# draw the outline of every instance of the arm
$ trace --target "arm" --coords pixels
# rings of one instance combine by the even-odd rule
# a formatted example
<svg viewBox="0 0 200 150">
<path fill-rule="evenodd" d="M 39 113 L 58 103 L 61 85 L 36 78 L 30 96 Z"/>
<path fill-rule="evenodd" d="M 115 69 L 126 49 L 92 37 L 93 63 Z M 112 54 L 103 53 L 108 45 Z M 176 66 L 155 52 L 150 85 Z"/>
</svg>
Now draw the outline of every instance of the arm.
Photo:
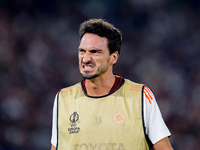
<svg viewBox="0 0 200 150">
<path fill-rule="evenodd" d="M 51 150 L 56 150 L 56 147 L 52 145 L 51 148 Z"/>
<path fill-rule="evenodd" d="M 52 124 L 52 133 L 51 142 L 52 146 L 51 144 L 51 150 L 56 150 L 56 146 L 53 146 L 57 144 L 57 127 L 56 129 L 57 123 L 57 94 L 54 101 L 53 111 Z"/>
<path fill-rule="evenodd" d="M 168 137 L 167 137 L 165 138 L 164 138 L 159 141 L 153 145 L 153 150 L 173 150 L 173 149 L 170 144 Z"/>
<path fill-rule="evenodd" d="M 172 150 L 170 143 L 168 138 L 171 134 L 165 123 L 163 119 L 159 108 L 154 95 L 146 86 L 144 89 L 143 101 L 144 105 L 143 107 L 144 113 L 144 119 L 145 131 L 153 145 L 153 150 Z"/>
</svg>

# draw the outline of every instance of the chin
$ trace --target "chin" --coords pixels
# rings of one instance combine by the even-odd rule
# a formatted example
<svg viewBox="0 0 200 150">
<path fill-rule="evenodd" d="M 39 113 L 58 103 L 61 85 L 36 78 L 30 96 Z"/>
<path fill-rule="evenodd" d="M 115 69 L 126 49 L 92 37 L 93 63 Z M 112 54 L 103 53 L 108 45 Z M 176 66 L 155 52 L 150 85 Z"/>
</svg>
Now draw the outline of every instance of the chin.
<svg viewBox="0 0 200 150">
<path fill-rule="evenodd" d="M 81 76 L 85 79 L 90 79 L 88 80 L 93 79 L 94 79 L 98 77 L 100 75 L 96 74 L 92 75 L 88 75 L 81 73 Z"/>
</svg>

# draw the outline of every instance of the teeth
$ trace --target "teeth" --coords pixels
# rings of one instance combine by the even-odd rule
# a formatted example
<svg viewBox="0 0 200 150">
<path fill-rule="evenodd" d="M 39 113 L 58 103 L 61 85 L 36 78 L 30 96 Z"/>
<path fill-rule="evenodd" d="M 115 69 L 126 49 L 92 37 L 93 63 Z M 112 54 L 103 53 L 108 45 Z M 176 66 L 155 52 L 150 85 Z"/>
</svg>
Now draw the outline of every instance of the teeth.
<svg viewBox="0 0 200 150">
<path fill-rule="evenodd" d="M 83 68 L 88 69 L 92 69 L 92 67 L 90 66 L 86 66 Z"/>
</svg>

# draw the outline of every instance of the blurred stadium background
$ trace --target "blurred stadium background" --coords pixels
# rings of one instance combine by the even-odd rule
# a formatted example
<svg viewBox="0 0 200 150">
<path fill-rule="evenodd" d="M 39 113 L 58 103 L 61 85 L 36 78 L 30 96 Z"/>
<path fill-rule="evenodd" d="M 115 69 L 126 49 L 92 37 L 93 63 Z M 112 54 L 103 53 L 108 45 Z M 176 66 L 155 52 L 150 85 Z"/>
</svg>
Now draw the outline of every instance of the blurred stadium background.
<svg viewBox="0 0 200 150">
<path fill-rule="evenodd" d="M 120 58 L 118 63 L 115 67 L 115 73 L 132 80 L 136 82 L 144 83 L 151 88 L 155 95 L 165 121 L 167 125 L 172 133 L 170 140 L 175 150 L 195 150 L 200 148 L 200 95 L 200 12 L 200 0 L 81 0 L 0 0 L 0 107 L 0 150 L 49 150 L 50 148 L 52 110 L 54 98 L 59 89 L 76 83 L 81 80 L 78 68 L 77 49 L 79 42 L 78 30 L 80 23 L 90 18 L 103 18 L 110 22 L 122 31 L 123 35 L 123 44 Z"/>
</svg>

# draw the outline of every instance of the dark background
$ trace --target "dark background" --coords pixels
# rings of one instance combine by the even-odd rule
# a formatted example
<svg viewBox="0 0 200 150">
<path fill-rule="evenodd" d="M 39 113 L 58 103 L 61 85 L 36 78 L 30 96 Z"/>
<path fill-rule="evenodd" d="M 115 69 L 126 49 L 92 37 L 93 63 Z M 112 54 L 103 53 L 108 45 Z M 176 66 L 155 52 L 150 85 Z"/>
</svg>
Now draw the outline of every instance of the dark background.
<svg viewBox="0 0 200 150">
<path fill-rule="evenodd" d="M 120 58 L 114 69 L 115 73 L 139 83 L 144 83 L 151 88 L 156 97 L 164 119 L 172 134 L 170 140 L 172 145 L 175 150 L 190 150 L 199 149 L 200 145 L 200 101 L 200 42 L 200 1 L 196 0 L 96 0 L 18 0 L 0 0 L 0 150 L 50 150 L 50 145 L 53 101 L 56 94 L 59 89 L 77 83 L 82 79 L 79 73 L 78 66 L 77 51 L 79 44 L 79 39 L 78 32 L 80 23 L 90 18 L 104 18 L 122 31 L 123 35 L 123 44 Z"/>
</svg>

